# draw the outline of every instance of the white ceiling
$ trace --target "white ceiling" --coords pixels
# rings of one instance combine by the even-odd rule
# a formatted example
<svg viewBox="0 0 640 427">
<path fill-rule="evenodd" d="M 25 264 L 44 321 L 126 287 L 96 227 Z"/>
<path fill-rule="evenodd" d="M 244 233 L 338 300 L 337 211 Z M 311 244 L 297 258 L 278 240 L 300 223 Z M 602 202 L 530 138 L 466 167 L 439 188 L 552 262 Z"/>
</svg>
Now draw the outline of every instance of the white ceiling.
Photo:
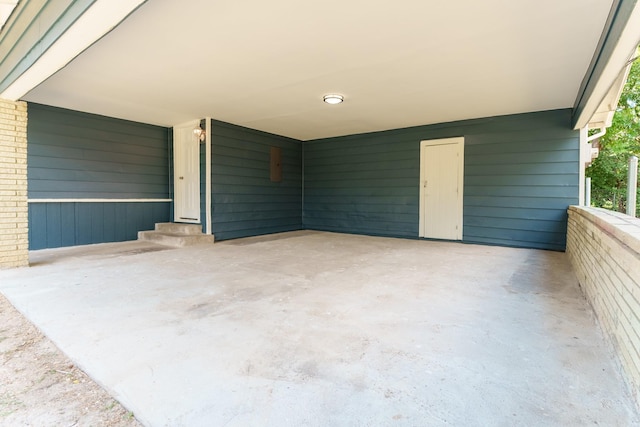
<svg viewBox="0 0 640 427">
<path fill-rule="evenodd" d="M 303 140 L 506 114 L 572 107 L 604 26 L 612 0 L 469 0 L 447 1 L 405 0 L 325 0 L 313 3 L 294 0 L 265 1 L 149 0 L 115 29 L 50 78 L 24 96 L 25 100 L 159 125 L 170 126 L 205 116 L 232 123 Z M 344 93 L 345 103 L 333 107 L 322 102 L 323 93 Z"/>
</svg>

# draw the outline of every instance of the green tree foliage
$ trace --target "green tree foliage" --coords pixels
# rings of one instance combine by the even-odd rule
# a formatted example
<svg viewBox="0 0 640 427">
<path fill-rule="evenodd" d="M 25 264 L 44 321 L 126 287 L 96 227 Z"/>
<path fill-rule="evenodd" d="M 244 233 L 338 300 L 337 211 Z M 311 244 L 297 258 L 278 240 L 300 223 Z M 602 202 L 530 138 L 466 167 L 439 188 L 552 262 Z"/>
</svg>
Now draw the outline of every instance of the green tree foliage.
<svg viewBox="0 0 640 427">
<path fill-rule="evenodd" d="M 622 212 L 626 211 L 626 190 L 629 158 L 633 155 L 640 157 L 640 60 L 636 60 L 632 66 L 613 118 L 612 125 L 604 136 L 600 138 L 600 154 L 586 171 L 586 176 L 591 177 L 592 185 L 591 202 L 592 206 L 601 207 Z M 638 203 L 638 210 L 640 213 L 640 203 Z"/>
</svg>

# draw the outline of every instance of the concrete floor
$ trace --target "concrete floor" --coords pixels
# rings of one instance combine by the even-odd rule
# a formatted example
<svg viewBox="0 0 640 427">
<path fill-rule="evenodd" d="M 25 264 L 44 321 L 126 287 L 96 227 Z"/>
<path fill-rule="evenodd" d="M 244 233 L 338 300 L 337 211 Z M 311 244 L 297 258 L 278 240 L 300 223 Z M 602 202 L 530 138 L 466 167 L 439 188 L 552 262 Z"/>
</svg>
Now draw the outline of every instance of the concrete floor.
<svg viewBox="0 0 640 427">
<path fill-rule="evenodd" d="M 313 232 L 296 232 L 173 250 L 135 242 L 32 252 L 32 268 L 0 271 L 0 290 L 74 361 L 149 426 L 398 426 L 632 425 L 640 423 L 635 407 L 563 253 L 518 249 Z"/>
</svg>

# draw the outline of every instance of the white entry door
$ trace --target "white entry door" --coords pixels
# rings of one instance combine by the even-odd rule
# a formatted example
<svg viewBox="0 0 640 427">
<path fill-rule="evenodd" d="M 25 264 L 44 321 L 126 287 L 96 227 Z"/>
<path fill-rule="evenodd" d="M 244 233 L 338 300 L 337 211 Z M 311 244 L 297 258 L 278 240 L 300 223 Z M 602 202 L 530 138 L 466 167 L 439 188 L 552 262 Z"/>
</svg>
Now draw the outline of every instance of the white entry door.
<svg viewBox="0 0 640 427">
<path fill-rule="evenodd" d="M 421 141 L 420 198 L 420 214 L 419 237 L 453 240 L 462 240 L 463 181 L 464 151 L 464 138 L 451 138 L 447 139 Z"/>
<path fill-rule="evenodd" d="M 174 175 L 174 222 L 200 223 L 200 145 L 199 136 L 194 133 L 194 129 L 199 126 L 199 121 L 196 121 L 173 127 Z"/>
</svg>

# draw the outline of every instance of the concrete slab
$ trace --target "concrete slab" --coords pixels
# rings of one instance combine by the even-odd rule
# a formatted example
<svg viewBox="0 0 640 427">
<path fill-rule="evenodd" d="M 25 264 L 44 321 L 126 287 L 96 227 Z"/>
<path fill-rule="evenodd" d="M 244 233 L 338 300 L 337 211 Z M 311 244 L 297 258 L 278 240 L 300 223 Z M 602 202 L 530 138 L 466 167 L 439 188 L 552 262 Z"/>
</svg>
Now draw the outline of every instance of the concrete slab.
<svg viewBox="0 0 640 427">
<path fill-rule="evenodd" d="M 179 249 L 155 250 L 138 242 L 33 252 L 31 268 L 0 271 L 0 290 L 71 358 L 149 426 L 260 426 L 573 425 L 632 425 L 640 423 L 635 407 L 563 253 L 518 249 L 313 232 L 296 232 Z"/>
</svg>

